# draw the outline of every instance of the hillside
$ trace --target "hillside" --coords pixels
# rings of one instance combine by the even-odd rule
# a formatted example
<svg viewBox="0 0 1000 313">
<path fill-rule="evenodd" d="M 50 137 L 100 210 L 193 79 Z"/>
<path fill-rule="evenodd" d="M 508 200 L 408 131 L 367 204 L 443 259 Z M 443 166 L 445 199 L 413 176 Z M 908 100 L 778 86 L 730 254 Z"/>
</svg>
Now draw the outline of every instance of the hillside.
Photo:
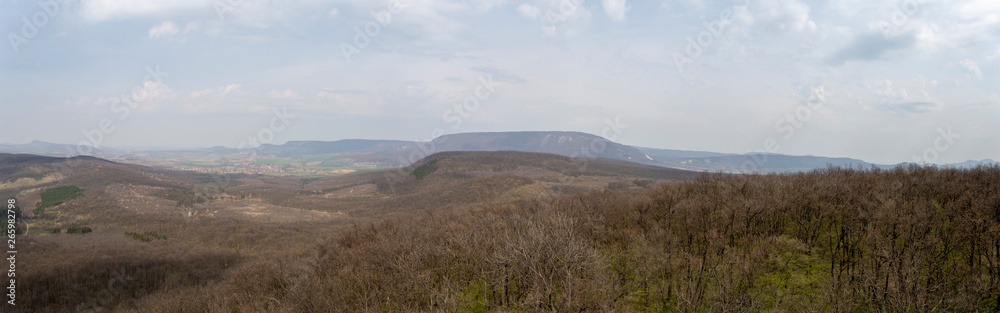
<svg viewBox="0 0 1000 313">
<path fill-rule="evenodd" d="M 407 167 L 316 178 L 279 177 L 263 175 L 214 175 L 162 170 L 86 157 L 60 158 L 0 154 L 0 171 L 7 180 L 0 192 L 15 196 L 23 212 L 19 256 L 32 263 L 18 270 L 26 312 L 101 311 L 128 312 L 205 312 L 219 309 L 258 312 L 347 311 L 696 311 L 701 309 L 749 311 L 903 311 L 936 305 L 955 311 L 989 311 L 1000 297 L 1000 279 L 992 269 L 1000 260 L 991 249 L 999 243 L 991 213 L 1000 203 L 996 193 L 1000 166 L 963 169 L 909 166 L 885 170 L 832 169 L 784 175 L 701 174 L 610 159 L 571 158 L 550 153 L 458 151 L 433 154 Z"/>
<path fill-rule="evenodd" d="M 130 312 L 201 312 L 219 308 L 255 312 L 304 312 L 308 311 L 477 312 L 499 311 L 550 312 L 913 312 L 929 311 L 982 312 L 1000 310 L 1000 255 L 995 250 L 1000 244 L 995 210 L 999 207 L 1000 167 L 980 167 L 965 170 L 913 166 L 882 170 L 829 169 L 796 174 L 746 175 L 703 174 L 696 179 L 662 185 L 639 192 L 603 190 L 539 200 L 494 202 L 470 209 L 400 214 L 340 231 L 305 255 L 263 260 L 233 271 L 231 278 L 208 287 L 166 291 L 141 300 Z"/>
<path fill-rule="evenodd" d="M 443 152 L 432 155 L 406 168 L 412 171 L 426 166 L 430 163 L 435 163 L 436 172 L 449 173 L 494 172 L 515 171 L 526 172 L 547 171 L 572 176 L 615 176 L 624 177 L 628 176 L 651 179 L 672 180 L 690 178 L 695 176 L 695 172 L 639 164 L 630 162 L 612 159 L 598 159 L 574 158 L 546 153 L 538 153 L 514 151 L 485 152 L 480 151 L 463 151 L 459 152 Z"/>
<path fill-rule="evenodd" d="M 350 211 L 354 214 L 367 214 L 372 211 L 387 212 L 412 208 L 423 209 L 444 206 L 463 205 L 509 199 L 544 198 L 596 189 L 612 188 L 637 190 L 659 181 L 681 180 L 696 177 L 695 172 L 649 166 L 619 160 L 574 158 L 551 154 L 510 151 L 454 151 L 434 154 L 404 168 L 369 171 L 349 175 L 321 178 L 307 184 L 303 187 L 309 191 L 335 198 L 334 203 L 315 203 L 315 199 L 300 198 L 289 201 L 309 201 L 317 205 L 332 205 L 344 208 L 349 208 L 361 205 L 368 207 L 368 211 Z M 347 196 L 341 193 L 349 187 L 352 191 Z"/>
<path fill-rule="evenodd" d="M 25 242 L 19 248 L 20 256 L 33 261 L 17 273 L 24 278 L 22 288 L 32 292 L 21 301 L 40 312 L 83 311 L 118 306 L 127 308 L 148 295 L 173 290 L 187 290 L 222 281 L 232 271 L 265 259 L 303 255 L 330 234 L 355 225 L 402 214 L 434 214 L 448 210 L 469 210 L 492 203 L 546 199 L 604 189 L 637 192 L 660 182 L 693 178 L 696 173 L 604 159 L 577 159 L 551 154 L 520 152 L 451 152 L 435 154 L 406 168 L 362 171 L 340 176 L 302 178 L 261 175 L 213 175 L 182 171 L 171 171 L 86 157 L 59 158 L 19 154 L 0 154 L 0 194 L 15 198 L 23 213 L 18 227 Z"/>
</svg>

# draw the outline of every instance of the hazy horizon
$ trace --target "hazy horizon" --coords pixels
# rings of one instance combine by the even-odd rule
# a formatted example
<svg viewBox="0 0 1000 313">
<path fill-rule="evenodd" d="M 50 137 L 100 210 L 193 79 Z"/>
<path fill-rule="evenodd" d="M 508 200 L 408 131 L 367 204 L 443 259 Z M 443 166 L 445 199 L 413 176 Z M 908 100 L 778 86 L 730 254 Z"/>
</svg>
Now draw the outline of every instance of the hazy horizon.
<svg viewBox="0 0 1000 313">
<path fill-rule="evenodd" d="M 0 142 L 25 143 L 35 140 L 71 144 L 90 142 L 109 147 L 237 147 L 251 136 L 273 144 L 303 140 L 379 139 L 425 141 L 442 134 L 505 131 L 580 131 L 631 146 L 741 154 L 766 148 L 780 154 L 854 158 L 883 165 L 914 161 L 914 156 L 933 164 L 1000 158 L 999 126 L 1000 104 L 1000 3 L 992 1 L 845 1 L 831 2 L 788 0 L 734 1 L 507 1 L 503 0 L 457 1 L 186 1 L 155 2 L 127 0 L 123 1 L 0 1 L 0 19 L 8 41 L 0 53 L 0 105 L 5 119 Z"/>
</svg>

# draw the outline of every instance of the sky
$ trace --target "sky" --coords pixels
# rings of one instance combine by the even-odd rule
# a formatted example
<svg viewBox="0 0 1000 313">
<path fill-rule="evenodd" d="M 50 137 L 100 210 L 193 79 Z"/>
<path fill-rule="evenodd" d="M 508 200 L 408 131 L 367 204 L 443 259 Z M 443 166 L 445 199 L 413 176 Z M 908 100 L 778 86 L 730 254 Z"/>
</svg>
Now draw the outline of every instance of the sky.
<svg viewBox="0 0 1000 313">
<path fill-rule="evenodd" d="M 186 0 L 159 1 L 141 0 L 0 0 L 0 29 L 7 39 L 0 48 L 0 143 L 25 143 L 35 140 L 106 147 L 233 147 L 300 140 L 378 139 L 429 140 L 442 134 L 490 131 L 580 131 L 636 146 L 735 153 L 762 151 L 785 154 L 849 157 L 885 164 L 904 162 L 949 163 L 1000 157 L 1000 0 L 947 1 L 931 0 L 878 1 L 726 0 L 629 1 L 623 0 L 396 0 L 392 1 Z"/>
</svg>

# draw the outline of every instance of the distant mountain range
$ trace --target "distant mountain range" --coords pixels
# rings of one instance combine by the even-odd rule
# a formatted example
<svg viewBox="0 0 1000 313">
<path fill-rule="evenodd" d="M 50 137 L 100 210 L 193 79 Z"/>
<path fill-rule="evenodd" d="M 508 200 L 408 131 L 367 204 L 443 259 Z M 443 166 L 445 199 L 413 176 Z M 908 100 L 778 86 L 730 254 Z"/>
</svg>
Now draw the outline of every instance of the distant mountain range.
<svg viewBox="0 0 1000 313">
<path fill-rule="evenodd" d="M 58 144 L 35 140 L 26 144 L 0 144 L 0 152 L 11 153 L 21 153 L 51 156 L 59 156 L 66 157 L 79 155 L 76 145 Z M 101 154 L 103 149 L 94 149 L 87 151 L 90 154 Z"/>
<path fill-rule="evenodd" d="M 434 153 L 450 151 L 514 151 L 548 153 L 572 157 L 599 158 L 621 160 L 656 166 L 688 170 L 736 173 L 759 172 L 797 172 L 833 166 L 864 168 L 889 168 L 900 164 L 875 164 L 856 159 L 813 156 L 798 156 L 775 154 L 738 154 L 664 149 L 630 146 L 617 143 L 598 136 L 579 132 L 539 131 L 520 132 L 494 132 L 464 133 L 445 135 L 428 142 L 352 139 L 333 141 L 292 141 L 279 145 L 265 144 L 253 150 L 257 155 L 270 155 L 284 157 L 330 154 L 336 154 L 350 157 L 356 160 L 392 166 L 406 166 Z M 54 156 L 73 156 L 77 146 L 34 141 L 27 144 L 0 145 L 0 152 L 13 153 L 27 153 Z M 248 151 L 218 146 L 211 148 L 183 151 L 187 153 L 224 154 L 244 153 Z M 125 155 L 142 152 L 103 148 L 95 150 L 89 154 L 102 157 Z M 986 164 L 998 164 L 993 160 L 976 160 L 942 166 L 965 168 Z"/>
</svg>

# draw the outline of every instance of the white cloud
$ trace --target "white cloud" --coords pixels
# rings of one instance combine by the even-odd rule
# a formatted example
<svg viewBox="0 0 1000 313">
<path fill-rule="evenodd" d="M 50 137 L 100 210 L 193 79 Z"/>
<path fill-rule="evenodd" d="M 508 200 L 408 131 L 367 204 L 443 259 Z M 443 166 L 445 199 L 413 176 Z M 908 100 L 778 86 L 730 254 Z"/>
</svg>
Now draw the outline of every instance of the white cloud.
<svg viewBox="0 0 1000 313">
<path fill-rule="evenodd" d="M 181 112 L 203 114 L 209 112 L 255 112 L 266 111 L 269 109 L 265 102 L 260 101 L 256 101 L 245 96 L 240 91 L 243 85 L 237 84 L 228 84 L 228 85 L 194 91 L 189 94 L 187 99 L 178 106 Z"/>
<path fill-rule="evenodd" d="M 178 10 L 201 8 L 210 12 L 215 12 L 211 7 L 213 1 L 195 0 L 180 0 L 160 1 L 138 0 L 90 0 L 82 2 L 80 14 L 86 20 L 93 22 L 99 22 L 112 19 L 125 18 L 155 14 L 162 14 Z"/>
<path fill-rule="evenodd" d="M 338 9 L 334 8 L 328 13 L 328 17 L 331 18 L 336 18 L 340 13 Z"/>
<path fill-rule="evenodd" d="M 996 42 L 998 37 L 995 31 L 1000 24 L 1000 2 L 992 0 L 978 0 L 955 2 L 923 0 L 911 14 L 906 14 L 896 5 L 880 4 L 874 8 L 875 14 L 872 19 L 880 22 L 869 26 L 876 29 L 878 25 L 887 26 L 896 33 L 912 31 L 918 33 L 920 41 L 918 47 L 923 51 L 932 52 L 963 47 L 984 42 Z M 898 26 L 896 20 L 901 20 Z"/>
<path fill-rule="evenodd" d="M 503 6 L 506 2 L 506 0 L 479 0 L 476 8 L 477 11 L 486 12 L 490 11 L 492 8 L 499 7 Z"/>
<path fill-rule="evenodd" d="M 547 10 L 545 14 L 547 16 L 541 18 L 543 25 L 542 29 L 545 34 L 549 36 L 554 36 L 558 34 L 562 34 L 566 37 L 573 37 L 588 24 L 592 15 L 589 9 L 582 5 L 568 6 L 569 10 L 565 10 L 566 6 L 562 6 L 558 4 L 554 4 L 552 8 Z M 550 12 L 554 18 L 549 17 Z"/>
<path fill-rule="evenodd" d="M 967 58 L 954 63 L 949 63 L 949 65 L 956 66 L 962 69 L 971 75 L 979 79 L 982 79 L 982 73 L 980 68 L 976 62 Z"/>
<path fill-rule="evenodd" d="M 157 39 L 161 37 L 171 37 L 177 34 L 178 30 L 175 24 L 171 21 L 166 21 L 162 23 L 149 29 L 148 34 L 148 38 L 153 39 Z"/>
<path fill-rule="evenodd" d="M 617 21 L 623 21 L 625 18 L 626 12 L 630 10 L 631 6 L 627 5 L 625 0 L 603 0 L 602 5 L 606 13 L 612 20 Z"/>
<path fill-rule="evenodd" d="M 540 14 L 540 10 L 536 7 L 532 5 L 525 3 L 518 6 L 517 10 L 521 16 L 532 20 L 536 20 Z"/>
<path fill-rule="evenodd" d="M 705 11 L 706 7 L 704 0 L 665 0 L 661 2 L 660 7 L 668 11 L 681 11 L 686 8 L 694 11 L 695 12 L 701 12 Z"/>
<path fill-rule="evenodd" d="M 199 22 L 188 22 L 185 26 L 184 32 L 185 34 L 197 31 L 201 28 L 201 23 Z"/>
<path fill-rule="evenodd" d="M 101 106 L 121 105 L 118 103 L 132 103 L 128 106 L 133 110 L 138 111 L 153 111 L 176 98 L 176 93 L 165 84 L 151 80 L 143 83 L 142 88 L 136 92 L 120 96 L 113 96 L 98 98 L 93 104 Z M 126 96 L 126 99 L 122 100 L 121 96 Z M 80 102 L 87 98 L 81 97 Z"/>
<path fill-rule="evenodd" d="M 866 79 L 861 83 L 874 98 L 867 101 L 865 95 L 860 95 L 858 103 L 872 103 L 883 109 L 904 113 L 923 113 L 942 109 L 944 105 L 936 96 L 938 84 L 937 80 L 929 80 L 923 77 L 919 77 L 910 80 Z"/>
<path fill-rule="evenodd" d="M 756 22 L 761 26 L 771 31 L 793 31 L 816 30 L 816 23 L 810 19 L 810 6 L 797 0 L 762 0 L 750 6 Z"/>
<path fill-rule="evenodd" d="M 64 104 L 81 105 L 91 102 L 88 100 L 91 98 L 84 96 L 79 96 L 76 100 L 66 99 Z M 97 100 L 97 104 L 101 104 L 102 99 Z"/>
<path fill-rule="evenodd" d="M 272 90 L 267 93 L 267 97 L 271 98 L 280 99 L 290 99 L 298 97 L 298 93 L 290 89 L 287 89 L 283 90 Z"/>
<path fill-rule="evenodd" d="M 973 0 L 960 5 L 957 12 L 960 17 L 971 20 L 974 19 L 989 19 L 996 23 L 997 13 L 1000 13 L 1000 2 L 992 0 Z"/>
<path fill-rule="evenodd" d="M 140 99 L 136 99 L 137 101 L 150 100 L 160 100 L 171 99 L 175 98 L 174 92 L 165 83 L 150 80 L 143 83 L 143 86 L 147 94 L 142 95 Z"/>
<path fill-rule="evenodd" d="M 212 96 L 225 97 L 241 88 L 241 84 L 229 84 L 229 85 L 212 88 L 197 91 L 193 91 L 188 95 L 192 98 L 195 98 Z"/>
<path fill-rule="evenodd" d="M 366 92 L 350 91 L 342 91 L 329 89 L 325 89 L 317 93 L 318 103 L 324 111 L 337 112 L 342 114 L 355 115 L 364 115 L 369 116 L 385 114 L 386 104 L 385 99 L 379 96 L 372 96 Z"/>
</svg>

